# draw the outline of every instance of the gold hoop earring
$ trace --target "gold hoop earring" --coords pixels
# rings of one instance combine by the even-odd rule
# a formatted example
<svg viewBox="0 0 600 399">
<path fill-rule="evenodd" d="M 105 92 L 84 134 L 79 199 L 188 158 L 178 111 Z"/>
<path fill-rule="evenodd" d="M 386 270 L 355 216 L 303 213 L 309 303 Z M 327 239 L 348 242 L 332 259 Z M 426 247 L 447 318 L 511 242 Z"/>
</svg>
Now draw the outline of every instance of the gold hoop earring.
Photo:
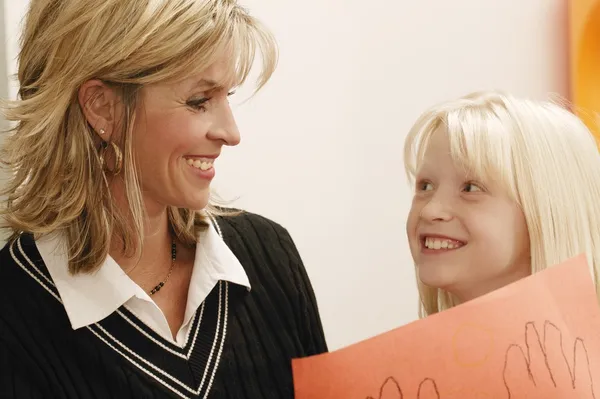
<svg viewBox="0 0 600 399">
<path fill-rule="evenodd" d="M 105 157 L 108 147 L 109 142 L 103 141 L 102 142 L 99 156 L 102 169 L 109 172 L 115 176 L 121 172 L 123 164 L 123 156 L 122 152 L 119 148 L 114 142 L 110 142 L 112 148 L 115 156 L 115 164 L 112 170 L 106 165 L 106 159 Z"/>
</svg>

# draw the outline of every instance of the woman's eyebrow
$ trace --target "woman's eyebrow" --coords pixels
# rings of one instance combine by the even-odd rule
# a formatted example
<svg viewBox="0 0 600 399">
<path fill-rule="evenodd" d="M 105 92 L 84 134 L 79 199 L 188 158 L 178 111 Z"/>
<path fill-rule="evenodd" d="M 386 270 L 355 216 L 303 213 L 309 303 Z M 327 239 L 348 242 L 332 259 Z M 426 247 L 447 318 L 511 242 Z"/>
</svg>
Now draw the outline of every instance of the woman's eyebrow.
<svg viewBox="0 0 600 399">
<path fill-rule="evenodd" d="M 202 78 L 192 87 L 197 88 L 201 88 L 207 90 L 219 90 L 223 89 L 223 86 L 219 83 L 213 80 L 205 78 Z"/>
</svg>

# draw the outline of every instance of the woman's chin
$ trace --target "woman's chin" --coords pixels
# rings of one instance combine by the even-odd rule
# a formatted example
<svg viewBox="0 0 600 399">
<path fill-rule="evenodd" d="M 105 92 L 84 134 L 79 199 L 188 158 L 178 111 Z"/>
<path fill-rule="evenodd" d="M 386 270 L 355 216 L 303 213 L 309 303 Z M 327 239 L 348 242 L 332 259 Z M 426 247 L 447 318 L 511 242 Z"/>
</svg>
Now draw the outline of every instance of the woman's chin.
<svg viewBox="0 0 600 399">
<path fill-rule="evenodd" d="M 207 194 L 205 197 L 199 198 L 190 199 L 190 200 L 185 202 L 187 203 L 181 207 L 195 211 L 200 211 L 204 209 L 208 206 L 209 202 L 209 197 Z"/>
<path fill-rule="evenodd" d="M 206 208 L 209 202 L 210 194 L 210 190 L 203 190 L 198 192 L 193 195 L 180 195 L 177 199 L 173 199 L 166 202 L 171 206 L 179 208 L 189 209 L 193 211 L 198 211 L 202 210 Z"/>
</svg>

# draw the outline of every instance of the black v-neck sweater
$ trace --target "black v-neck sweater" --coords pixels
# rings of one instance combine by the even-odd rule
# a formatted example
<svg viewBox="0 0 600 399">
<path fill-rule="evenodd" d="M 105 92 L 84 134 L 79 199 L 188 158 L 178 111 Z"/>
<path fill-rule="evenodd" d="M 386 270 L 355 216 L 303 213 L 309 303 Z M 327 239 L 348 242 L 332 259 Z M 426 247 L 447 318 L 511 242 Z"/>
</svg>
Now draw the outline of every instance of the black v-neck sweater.
<svg viewBox="0 0 600 399">
<path fill-rule="evenodd" d="M 252 286 L 251 290 L 223 281 L 217 285 L 197 312 L 185 346 L 181 348 L 162 338 L 123 307 L 100 322 L 77 330 L 72 329 L 56 288 L 37 250 L 31 235 L 23 234 L 17 241 L 4 247 L 0 253 L 0 398 L 30 399 L 35 398 L 67 398 L 71 399 L 122 398 L 150 399 L 169 398 L 246 398 L 251 399 L 294 398 L 290 359 L 326 352 L 327 348 L 314 294 L 299 254 L 289 234 L 283 227 L 261 216 L 245 213 L 239 216 L 218 217 L 217 221 L 225 241 L 244 267 Z"/>
</svg>

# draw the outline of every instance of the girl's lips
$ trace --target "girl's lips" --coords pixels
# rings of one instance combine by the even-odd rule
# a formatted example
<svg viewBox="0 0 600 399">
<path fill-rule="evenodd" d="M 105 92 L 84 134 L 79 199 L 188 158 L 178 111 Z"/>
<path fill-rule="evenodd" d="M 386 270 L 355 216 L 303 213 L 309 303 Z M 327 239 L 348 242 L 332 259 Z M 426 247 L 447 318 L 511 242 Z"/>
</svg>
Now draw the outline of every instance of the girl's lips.
<svg viewBox="0 0 600 399">
<path fill-rule="evenodd" d="M 430 234 L 425 234 L 420 236 L 421 248 L 422 252 L 426 254 L 440 254 L 448 252 L 457 250 L 465 246 L 468 243 L 456 239 L 445 236 Z"/>
</svg>

